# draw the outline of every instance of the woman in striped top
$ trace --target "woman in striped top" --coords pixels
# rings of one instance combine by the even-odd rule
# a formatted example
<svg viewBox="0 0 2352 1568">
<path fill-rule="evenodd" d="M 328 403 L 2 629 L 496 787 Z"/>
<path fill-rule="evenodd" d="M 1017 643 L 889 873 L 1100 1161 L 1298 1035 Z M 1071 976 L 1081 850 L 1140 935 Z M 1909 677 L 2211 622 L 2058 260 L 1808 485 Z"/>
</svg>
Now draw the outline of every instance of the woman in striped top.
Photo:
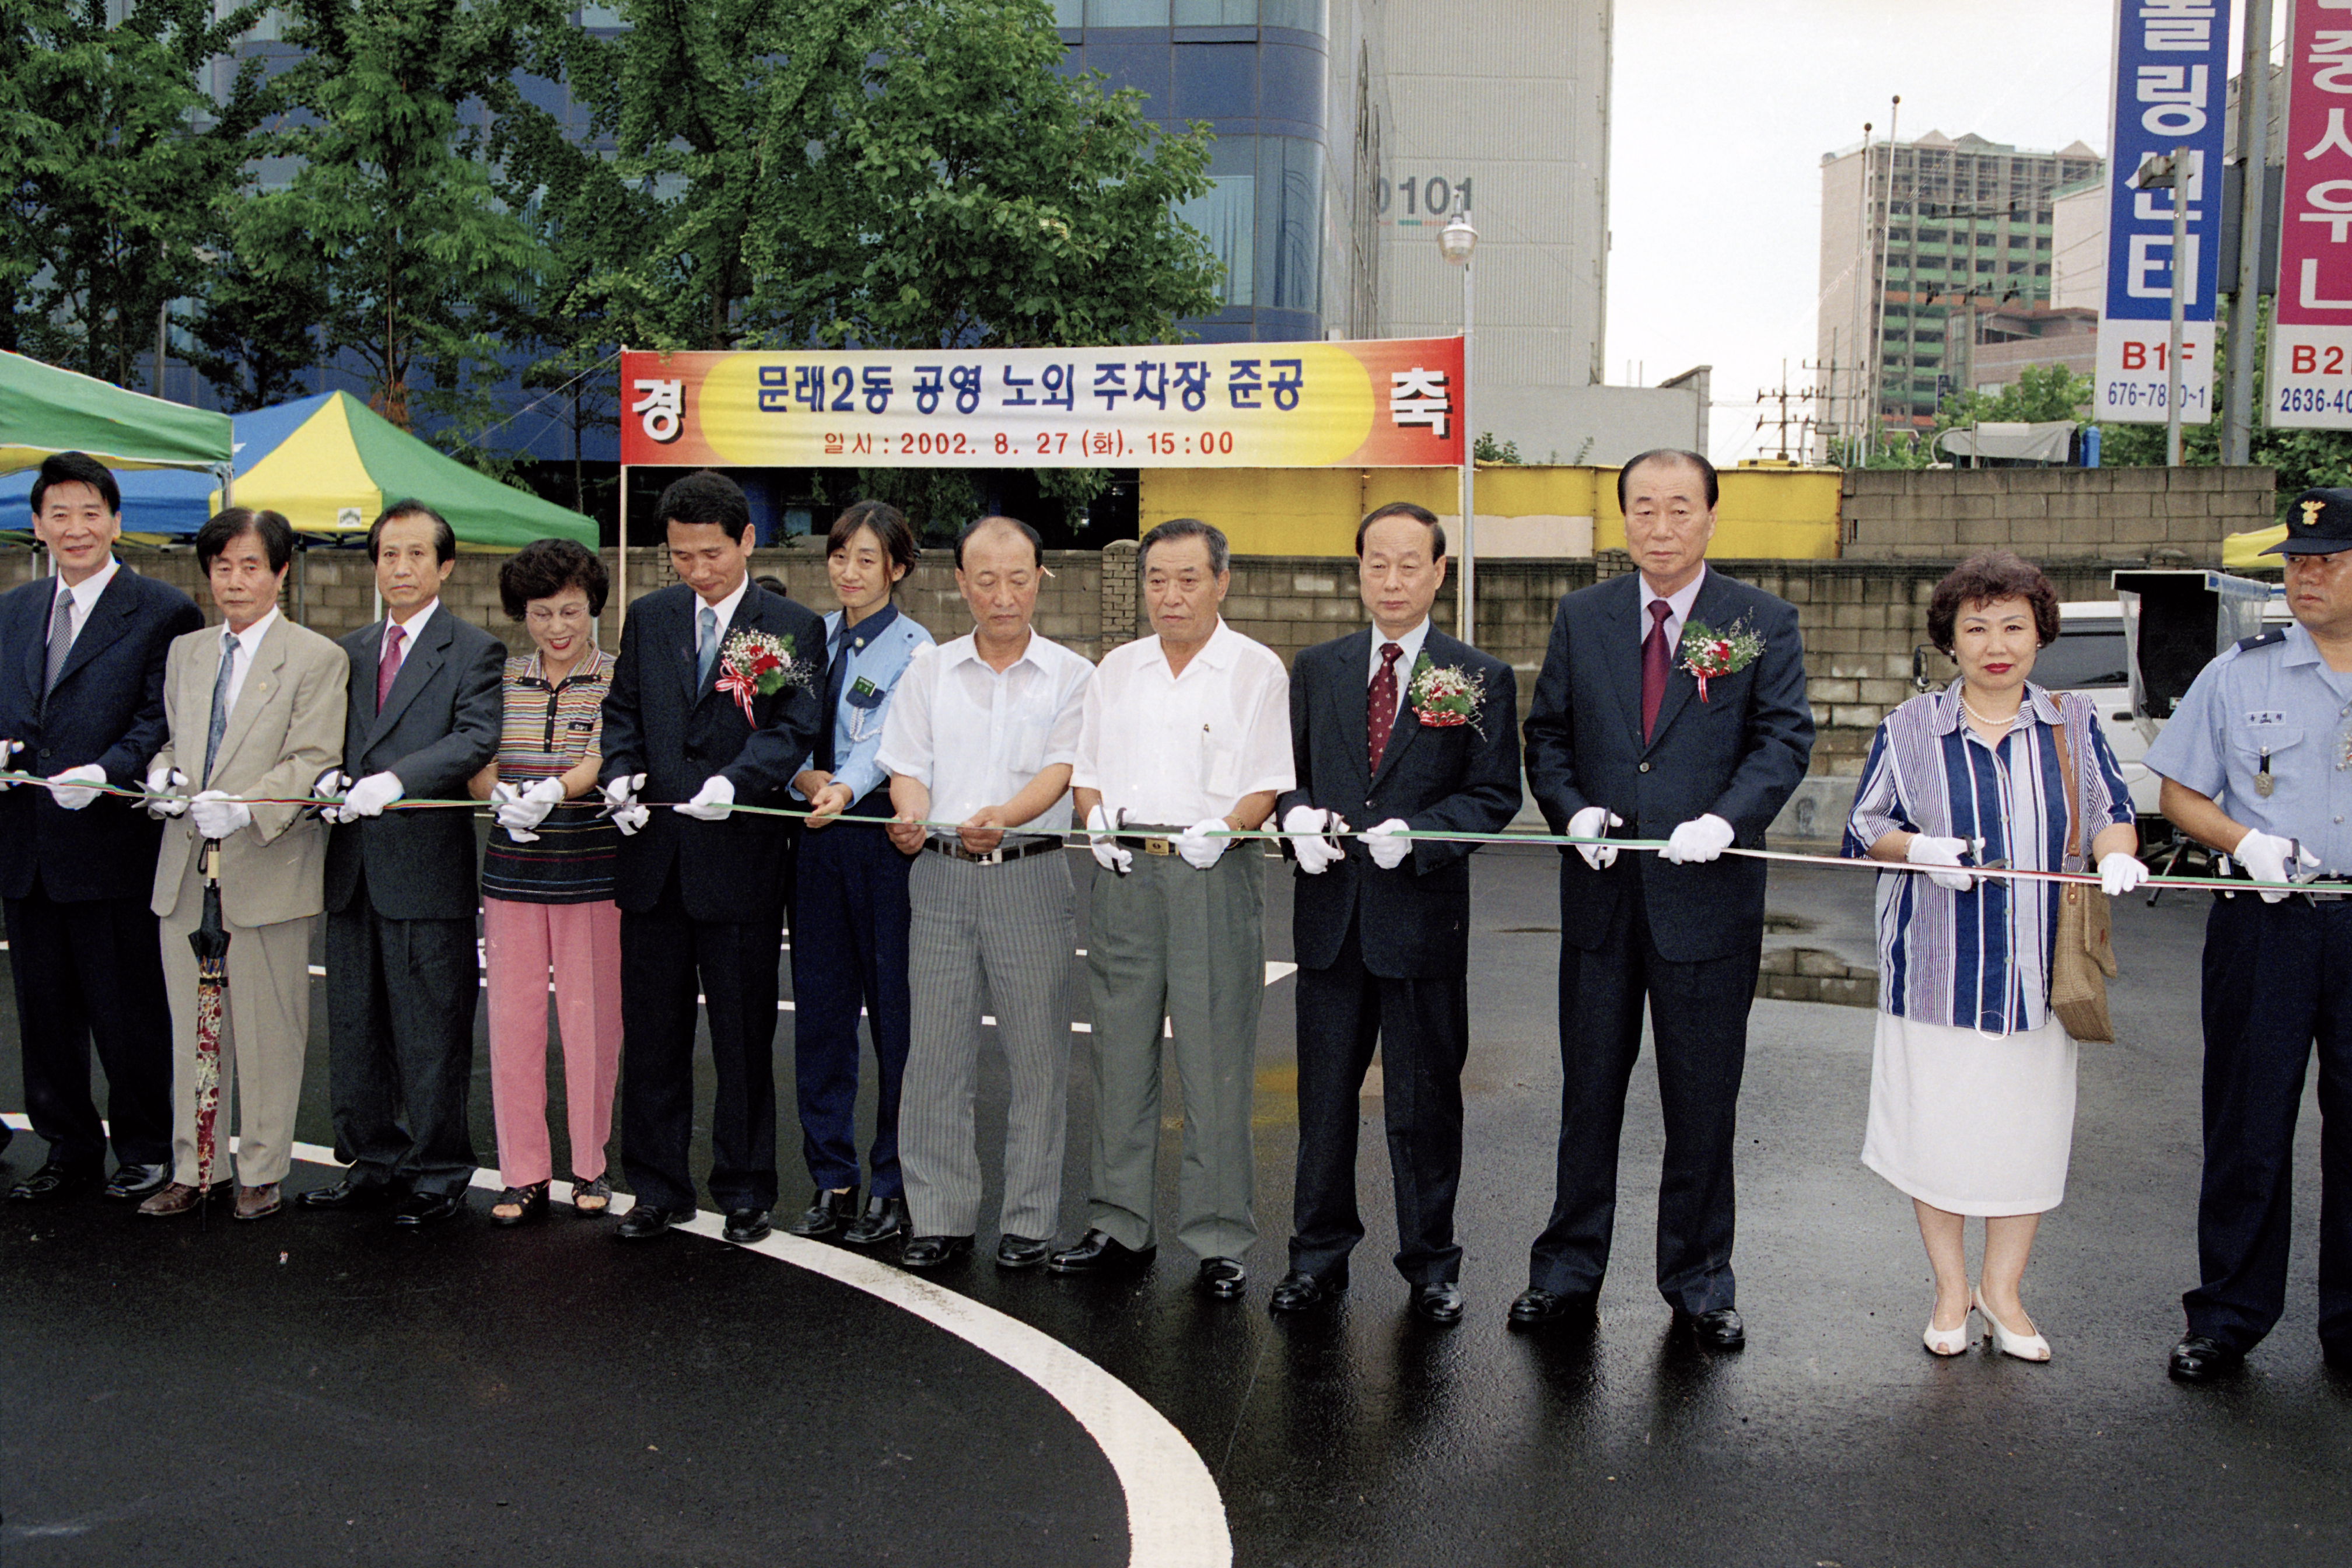
<svg viewBox="0 0 2352 1568">
<path fill-rule="evenodd" d="M 2020 1288 L 2042 1214 L 2063 1199 L 2075 1106 L 2076 1046 L 2048 1008 L 2059 884 L 1969 876 L 1967 866 L 2061 869 L 2069 833 L 2066 765 L 2074 773 L 2082 833 L 2111 896 L 2144 880 L 2128 791 L 2088 700 L 2053 695 L 2028 680 L 2038 650 L 2060 633 L 2057 594 L 2042 572 L 2006 551 L 1967 561 L 1935 589 L 1928 613 L 1929 637 L 1962 670 L 1949 689 L 1911 699 L 1887 716 L 1875 735 L 1848 826 L 1845 853 L 1937 869 L 1880 875 L 1877 891 L 1880 999 L 1864 1162 L 1910 1197 L 1937 1281 L 1937 1300 L 1923 1342 L 1938 1356 L 1966 1349 L 1970 1314 L 1981 1313 L 2000 1350 L 2024 1360 L 2047 1361 L 2050 1352 L 2021 1304 Z M 1985 1218 L 1981 1277 L 1971 1292 L 1963 1240 L 1966 1215 Z"/>
<path fill-rule="evenodd" d="M 493 1107 L 504 1192 L 490 1212 L 494 1225 L 515 1225 L 547 1214 L 552 1160 L 546 1118 L 549 975 L 562 1040 L 574 1209 L 601 1215 L 611 1205 L 606 1156 L 621 1049 L 620 921 L 613 892 L 617 830 L 596 811 L 603 702 L 615 661 L 595 645 L 596 620 L 607 595 L 607 574 L 597 555 L 571 540 L 541 540 L 508 560 L 499 578 L 503 607 L 528 630 L 534 651 L 506 660 L 503 685 L 505 717 L 499 751 L 472 783 L 472 793 L 497 808 L 483 866 L 483 910 Z"/>
</svg>

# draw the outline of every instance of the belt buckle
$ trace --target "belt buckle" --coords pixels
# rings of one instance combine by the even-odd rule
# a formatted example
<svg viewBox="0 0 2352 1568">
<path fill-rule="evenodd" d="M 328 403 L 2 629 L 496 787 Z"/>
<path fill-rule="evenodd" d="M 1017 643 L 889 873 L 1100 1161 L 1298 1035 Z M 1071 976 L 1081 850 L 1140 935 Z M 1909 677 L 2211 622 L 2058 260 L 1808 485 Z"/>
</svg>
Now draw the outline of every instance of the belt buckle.
<svg viewBox="0 0 2352 1568">
<path fill-rule="evenodd" d="M 1143 847 L 1148 855 L 1158 857 L 1168 857 L 1175 852 L 1172 839 L 1161 837 L 1146 837 L 1143 840 Z"/>
<path fill-rule="evenodd" d="M 997 848 L 987 852 L 977 853 L 966 851 L 969 858 L 975 864 L 996 866 L 1003 864 L 1003 851 L 1001 846 Z"/>
</svg>

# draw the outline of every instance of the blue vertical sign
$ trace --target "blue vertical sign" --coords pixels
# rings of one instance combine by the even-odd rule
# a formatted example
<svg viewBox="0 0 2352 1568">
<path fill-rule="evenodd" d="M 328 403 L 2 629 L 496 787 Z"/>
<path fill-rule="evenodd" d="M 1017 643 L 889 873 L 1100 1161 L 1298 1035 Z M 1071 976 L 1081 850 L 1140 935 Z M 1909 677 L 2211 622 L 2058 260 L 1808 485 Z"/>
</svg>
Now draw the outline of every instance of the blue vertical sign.
<svg viewBox="0 0 2352 1568">
<path fill-rule="evenodd" d="M 2169 321 L 2176 281 L 2185 285 L 2179 389 L 2184 422 L 2210 419 L 2223 139 L 2230 62 L 2231 0 L 2119 0 L 2108 182 L 2110 199 L 2105 298 L 2100 327 L 2093 417 L 2104 422 L 2165 423 L 2168 415 Z M 2143 163 L 2184 148 L 2192 153 L 2185 188 L 2141 191 L 2135 179 Z M 2176 199 L 2188 203 L 2185 254 L 2173 256 Z"/>
</svg>

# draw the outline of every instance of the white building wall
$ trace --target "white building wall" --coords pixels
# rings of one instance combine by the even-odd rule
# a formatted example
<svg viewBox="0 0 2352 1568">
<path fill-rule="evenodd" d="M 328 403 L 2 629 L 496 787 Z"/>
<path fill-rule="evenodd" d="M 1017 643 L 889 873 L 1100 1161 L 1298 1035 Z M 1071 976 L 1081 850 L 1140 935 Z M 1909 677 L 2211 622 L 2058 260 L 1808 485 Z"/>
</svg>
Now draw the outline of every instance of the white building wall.
<svg viewBox="0 0 2352 1568">
<path fill-rule="evenodd" d="M 1435 234 L 1461 208 L 1466 183 L 1477 230 L 1472 427 L 1517 443 L 1529 458 L 1572 454 L 1591 436 L 1592 399 L 1576 396 L 1603 380 L 1608 226 L 1607 185 L 1612 0 L 1389 0 L 1371 7 L 1388 109 L 1380 141 L 1378 334 L 1384 336 L 1446 336 L 1462 329 L 1462 273 L 1439 255 Z"/>
</svg>

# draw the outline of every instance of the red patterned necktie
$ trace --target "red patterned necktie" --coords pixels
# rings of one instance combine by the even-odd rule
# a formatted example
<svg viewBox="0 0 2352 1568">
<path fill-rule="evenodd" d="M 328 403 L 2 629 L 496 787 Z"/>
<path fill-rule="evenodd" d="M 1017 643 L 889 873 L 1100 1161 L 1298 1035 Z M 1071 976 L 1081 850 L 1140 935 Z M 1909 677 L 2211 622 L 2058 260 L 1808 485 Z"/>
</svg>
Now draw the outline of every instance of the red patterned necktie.
<svg viewBox="0 0 2352 1568">
<path fill-rule="evenodd" d="M 1643 738 L 1646 745 L 1654 733 L 1668 679 L 1670 659 L 1665 626 L 1673 606 L 1663 598 L 1651 600 L 1648 608 L 1654 624 L 1643 645 L 1642 688 Z"/>
<path fill-rule="evenodd" d="M 1370 766 L 1374 773 L 1378 772 L 1399 710 L 1397 665 L 1403 652 L 1400 644 L 1385 643 L 1381 649 L 1381 666 L 1370 684 L 1367 710 Z"/>
<path fill-rule="evenodd" d="M 402 647 L 404 637 L 404 630 L 395 624 L 388 628 L 380 661 L 376 689 L 376 710 L 381 714 L 394 682 L 402 662 Z"/>
</svg>

